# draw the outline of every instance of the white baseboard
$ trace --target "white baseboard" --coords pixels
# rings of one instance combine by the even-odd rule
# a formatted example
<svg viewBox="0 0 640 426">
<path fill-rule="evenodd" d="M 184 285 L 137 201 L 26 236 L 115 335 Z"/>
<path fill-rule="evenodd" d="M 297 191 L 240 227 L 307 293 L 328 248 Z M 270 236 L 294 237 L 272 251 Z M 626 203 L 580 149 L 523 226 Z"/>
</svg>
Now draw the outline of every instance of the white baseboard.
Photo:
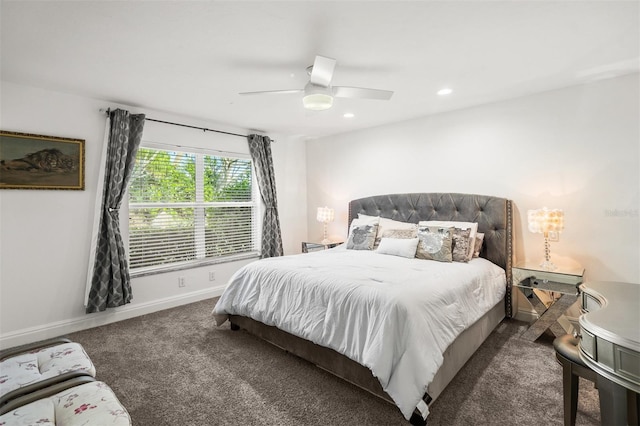
<svg viewBox="0 0 640 426">
<path fill-rule="evenodd" d="M 139 316 L 215 297 L 220 296 L 225 288 L 225 285 L 206 289 L 139 304 L 133 304 L 107 311 L 33 327 L 18 330 L 0 336 L 0 350 L 38 341 L 65 335 L 71 333 Z"/>
<path fill-rule="evenodd" d="M 538 319 L 538 315 L 535 311 L 523 310 L 519 309 L 514 317 L 514 319 L 525 322 L 530 323 Z"/>
</svg>

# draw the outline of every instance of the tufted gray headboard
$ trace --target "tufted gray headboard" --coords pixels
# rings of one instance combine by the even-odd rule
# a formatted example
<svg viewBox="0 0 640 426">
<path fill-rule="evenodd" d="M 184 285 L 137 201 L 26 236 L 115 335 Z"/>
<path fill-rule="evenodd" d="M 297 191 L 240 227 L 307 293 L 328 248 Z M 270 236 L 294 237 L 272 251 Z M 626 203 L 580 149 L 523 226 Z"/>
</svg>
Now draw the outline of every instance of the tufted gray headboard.
<svg viewBox="0 0 640 426">
<path fill-rule="evenodd" d="M 438 220 L 478 222 L 478 232 L 485 233 L 483 247 L 480 255 L 506 270 L 507 290 L 505 300 L 505 308 L 506 316 L 510 318 L 512 314 L 511 287 L 512 247 L 512 204 L 510 200 L 497 197 L 470 194 L 450 193 L 409 193 L 407 194 L 393 194 L 372 196 L 351 201 L 349 205 L 349 223 L 361 213 L 366 215 L 383 217 L 404 222 L 417 223 L 422 220 Z"/>
</svg>

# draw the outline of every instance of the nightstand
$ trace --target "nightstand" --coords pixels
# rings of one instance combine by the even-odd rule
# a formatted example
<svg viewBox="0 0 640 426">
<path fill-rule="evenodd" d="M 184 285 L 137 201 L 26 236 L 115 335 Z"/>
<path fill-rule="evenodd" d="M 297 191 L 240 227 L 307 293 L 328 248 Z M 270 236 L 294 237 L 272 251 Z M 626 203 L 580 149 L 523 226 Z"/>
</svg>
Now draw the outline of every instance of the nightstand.
<svg viewBox="0 0 640 426">
<path fill-rule="evenodd" d="M 333 248 L 343 244 L 343 242 L 332 242 L 326 245 L 322 244 L 323 243 L 309 242 L 302 242 L 302 253 L 306 253 Z"/>
<path fill-rule="evenodd" d="M 521 263 L 512 268 L 513 286 L 518 288 L 531 304 L 538 315 L 538 317 L 520 337 L 526 340 L 534 341 L 548 329 L 556 336 L 567 333 L 557 320 L 577 299 L 579 292 L 578 286 L 583 282 L 584 268 L 559 268 L 553 271 L 548 271 L 533 263 Z"/>
</svg>

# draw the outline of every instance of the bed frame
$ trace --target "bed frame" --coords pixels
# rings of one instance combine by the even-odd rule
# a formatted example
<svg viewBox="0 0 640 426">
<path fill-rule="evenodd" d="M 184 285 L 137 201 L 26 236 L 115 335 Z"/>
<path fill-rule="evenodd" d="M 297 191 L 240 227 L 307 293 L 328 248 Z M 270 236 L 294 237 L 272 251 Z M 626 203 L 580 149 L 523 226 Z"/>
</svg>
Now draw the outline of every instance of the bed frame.
<svg viewBox="0 0 640 426">
<path fill-rule="evenodd" d="M 423 399 L 427 404 L 431 404 L 505 316 L 510 318 L 512 314 L 511 292 L 512 242 L 512 204 L 510 200 L 489 196 L 453 193 L 409 193 L 372 196 L 351 201 L 349 205 L 349 223 L 360 214 L 384 217 L 395 220 L 414 223 L 424 220 L 437 220 L 478 222 L 478 232 L 485 233 L 483 246 L 480 255 L 506 270 L 507 291 L 504 302 L 500 302 L 484 316 L 459 336 L 445 352 L 443 365 L 436 374 Z M 235 330 L 241 328 L 287 351 L 307 360 L 339 377 L 360 387 L 387 401 L 393 403 L 369 369 L 333 350 L 316 344 L 246 317 L 230 315 L 231 328 Z M 415 425 L 427 424 L 417 410 L 409 421 Z"/>
</svg>

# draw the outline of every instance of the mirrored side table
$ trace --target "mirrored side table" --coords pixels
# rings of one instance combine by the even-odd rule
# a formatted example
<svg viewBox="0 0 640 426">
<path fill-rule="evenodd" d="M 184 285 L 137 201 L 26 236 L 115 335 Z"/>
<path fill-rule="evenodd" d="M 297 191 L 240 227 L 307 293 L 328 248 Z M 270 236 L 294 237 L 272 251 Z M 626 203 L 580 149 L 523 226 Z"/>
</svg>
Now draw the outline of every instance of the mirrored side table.
<svg viewBox="0 0 640 426">
<path fill-rule="evenodd" d="M 546 330 L 550 330 L 556 337 L 567 333 L 557 320 L 577 299 L 579 292 L 578 286 L 583 282 L 584 268 L 559 268 L 553 271 L 545 270 L 535 263 L 520 263 L 512 268 L 513 286 L 519 289 L 530 303 L 538 317 L 520 337 L 526 340 L 533 341 L 537 340 Z"/>
<path fill-rule="evenodd" d="M 302 242 L 302 253 L 309 253 L 315 251 L 323 250 L 333 248 L 343 244 L 343 242 L 332 242 L 326 245 L 321 243 L 313 242 Z"/>
</svg>

